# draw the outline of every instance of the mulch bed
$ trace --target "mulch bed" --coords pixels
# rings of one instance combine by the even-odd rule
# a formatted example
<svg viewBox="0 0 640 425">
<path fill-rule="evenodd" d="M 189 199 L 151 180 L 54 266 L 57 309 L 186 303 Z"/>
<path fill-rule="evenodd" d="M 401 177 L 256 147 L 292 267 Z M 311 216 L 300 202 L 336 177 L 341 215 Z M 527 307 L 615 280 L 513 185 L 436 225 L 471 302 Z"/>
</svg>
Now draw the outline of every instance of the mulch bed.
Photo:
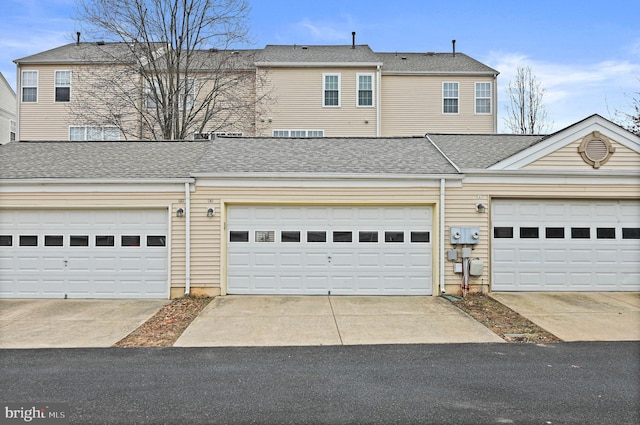
<svg viewBox="0 0 640 425">
<path fill-rule="evenodd" d="M 152 317 L 139 327 L 127 336 L 115 344 L 114 347 L 168 347 L 172 346 L 190 324 L 204 308 L 208 305 L 212 298 L 208 297 L 184 297 L 172 300 L 172 302 L 166 305 Z"/>
<path fill-rule="evenodd" d="M 547 343 L 560 342 L 560 339 L 491 297 L 481 293 L 470 294 L 465 297 L 449 297 L 454 305 L 471 316 L 508 342 L 525 343 Z"/>
</svg>

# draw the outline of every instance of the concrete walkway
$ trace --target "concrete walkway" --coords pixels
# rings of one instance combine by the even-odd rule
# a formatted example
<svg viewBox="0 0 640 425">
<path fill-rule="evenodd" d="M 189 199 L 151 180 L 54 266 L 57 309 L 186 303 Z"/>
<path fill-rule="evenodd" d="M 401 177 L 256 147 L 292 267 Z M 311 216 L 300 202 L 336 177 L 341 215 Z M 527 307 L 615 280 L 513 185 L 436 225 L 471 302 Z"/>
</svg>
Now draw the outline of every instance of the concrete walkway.
<svg viewBox="0 0 640 425">
<path fill-rule="evenodd" d="M 42 299 L 2 299 L 0 303 L 0 348 L 69 348 L 92 347 L 109 347 L 126 336 L 151 317 L 170 300 L 86 300 Z"/>
<path fill-rule="evenodd" d="M 306 297 L 284 296 L 227 296 L 215 298 L 200 314 L 174 345 L 184 347 L 223 346 L 281 346 L 446 343 L 504 342 L 501 338 L 444 299 L 437 297 L 342 297 L 312 296 Z"/>
<path fill-rule="evenodd" d="M 533 293 L 491 293 L 492 297 L 530 320 L 565 341 L 613 341 L 640 340 L 640 293 L 613 292 L 587 293 L 576 292 L 568 293 L 564 292 L 556 293 Z"/>
</svg>

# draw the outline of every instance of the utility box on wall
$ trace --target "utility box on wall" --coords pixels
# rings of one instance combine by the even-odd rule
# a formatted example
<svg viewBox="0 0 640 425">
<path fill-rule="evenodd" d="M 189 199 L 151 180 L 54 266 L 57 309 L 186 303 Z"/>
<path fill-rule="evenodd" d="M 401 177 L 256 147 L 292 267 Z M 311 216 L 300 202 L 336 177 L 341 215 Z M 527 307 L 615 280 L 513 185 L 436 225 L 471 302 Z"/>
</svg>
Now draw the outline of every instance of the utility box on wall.
<svg viewBox="0 0 640 425">
<path fill-rule="evenodd" d="M 480 232 L 479 227 L 450 227 L 450 236 L 451 244 L 457 245 L 460 244 L 478 244 L 480 240 Z"/>
</svg>

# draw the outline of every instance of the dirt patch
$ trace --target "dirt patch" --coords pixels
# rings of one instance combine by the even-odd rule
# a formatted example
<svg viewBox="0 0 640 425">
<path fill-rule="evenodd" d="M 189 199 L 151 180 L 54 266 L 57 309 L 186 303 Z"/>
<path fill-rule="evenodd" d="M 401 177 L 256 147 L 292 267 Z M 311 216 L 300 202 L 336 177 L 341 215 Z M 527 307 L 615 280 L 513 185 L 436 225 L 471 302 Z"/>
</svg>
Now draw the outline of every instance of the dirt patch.
<svg viewBox="0 0 640 425">
<path fill-rule="evenodd" d="M 139 327 L 127 336 L 115 344 L 114 347 L 171 347 L 188 326 L 209 303 L 213 299 L 209 297 L 182 297 L 174 300 L 165 306 L 152 317 Z"/>
<path fill-rule="evenodd" d="M 496 300 L 484 294 L 477 293 L 471 294 L 463 298 L 460 297 L 450 298 L 454 305 L 464 311 L 508 342 L 527 343 L 545 343 L 560 342 L 560 339 Z"/>
</svg>

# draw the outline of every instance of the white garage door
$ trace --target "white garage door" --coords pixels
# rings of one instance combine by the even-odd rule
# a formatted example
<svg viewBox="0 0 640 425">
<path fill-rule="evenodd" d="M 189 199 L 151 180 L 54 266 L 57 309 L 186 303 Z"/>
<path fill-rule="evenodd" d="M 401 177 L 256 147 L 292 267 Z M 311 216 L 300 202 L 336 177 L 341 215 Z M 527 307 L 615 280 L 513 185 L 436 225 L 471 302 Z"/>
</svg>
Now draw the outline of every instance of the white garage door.
<svg viewBox="0 0 640 425">
<path fill-rule="evenodd" d="M 0 215 L 0 297 L 9 298 L 117 298 L 168 298 L 167 248 L 168 214 L 165 210 L 1 210 Z"/>
<path fill-rule="evenodd" d="M 231 206 L 228 210 L 227 234 L 228 238 L 228 294 L 317 294 L 350 295 L 428 295 L 432 293 L 432 245 L 431 241 L 432 215 L 431 207 L 337 207 L 311 206 L 307 207 L 281 206 Z"/>
<path fill-rule="evenodd" d="M 575 200 L 571 201 L 539 200 L 497 200 L 492 203 L 492 269 L 493 291 L 640 291 L 640 201 Z"/>
</svg>

